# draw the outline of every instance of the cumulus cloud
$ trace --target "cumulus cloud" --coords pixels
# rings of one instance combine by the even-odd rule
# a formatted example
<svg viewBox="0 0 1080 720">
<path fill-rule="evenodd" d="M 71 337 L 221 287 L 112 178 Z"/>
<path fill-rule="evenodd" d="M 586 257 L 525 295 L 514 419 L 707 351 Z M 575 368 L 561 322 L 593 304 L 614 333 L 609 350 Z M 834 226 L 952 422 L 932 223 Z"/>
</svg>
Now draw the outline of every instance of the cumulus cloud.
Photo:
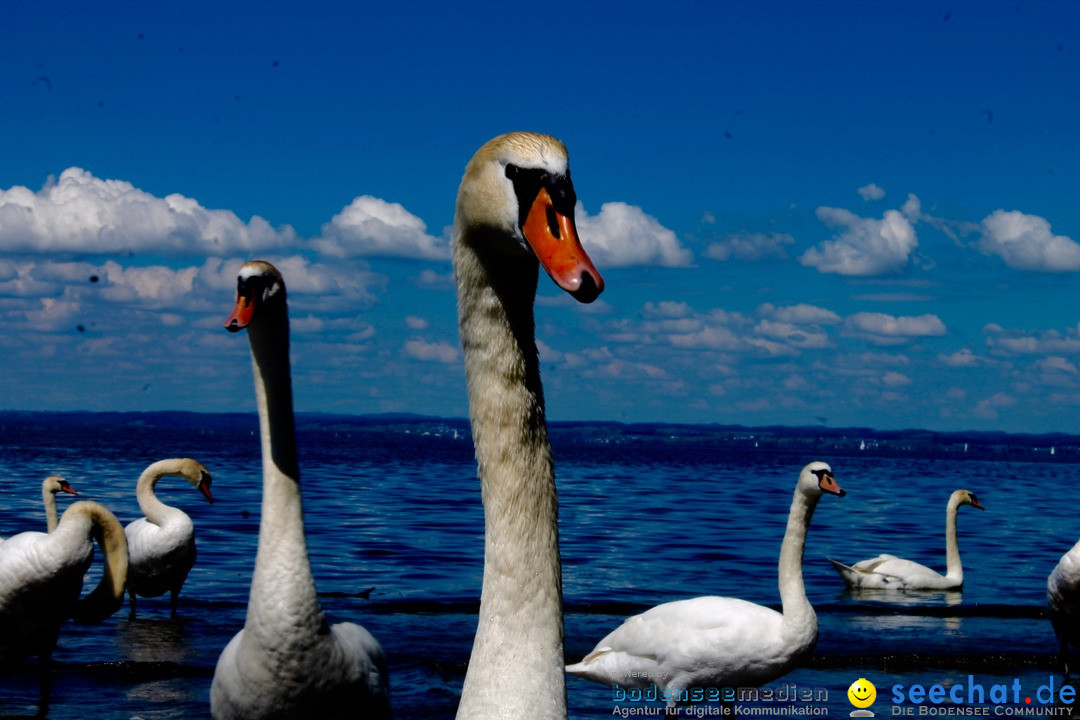
<svg viewBox="0 0 1080 720">
<path fill-rule="evenodd" d="M 1038 367 L 1045 372 L 1054 372 L 1072 374 L 1077 374 L 1079 371 L 1075 364 L 1060 356 L 1052 356 L 1041 359 L 1038 363 Z"/>
<path fill-rule="evenodd" d="M 415 316 L 405 316 L 405 322 L 408 327 L 413 330 L 423 330 L 428 328 L 429 322 L 423 318 Z"/>
<path fill-rule="evenodd" d="M 885 196 L 885 190 L 873 183 L 868 184 L 868 185 L 858 188 L 858 193 L 864 200 L 871 201 L 879 200 Z"/>
<path fill-rule="evenodd" d="M 754 261 L 772 258 L 787 258 L 784 246 L 794 244 L 795 240 L 791 235 L 784 233 L 761 233 L 757 234 L 741 233 L 731 235 L 724 240 L 711 243 L 704 252 L 705 257 L 716 260 L 725 261 L 733 258 L 746 261 Z"/>
<path fill-rule="evenodd" d="M 657 265 L 667 267 L 686 267 L 692 263 L 692 253 L 682 246 L 674 232 L 664 227 L 654 218 L 637 207 L 620 202 L 613 202 L 602 205 L 599 215 L 589 216 L 580 204 L 576 211 L 578 231 L 583 245 L 602 273 L 604 267 L 622 267 L 640 265 Z"/>
<path fill-rule="evenodd" d="M 323 226 L 322 237 L 312 241 L 312 245 L 328 256 L 341 258 L 353 256 L 387 256 L 434 260 L 447 260 L 450 255 L 448 241 L 443 238 L 437 238 L 428 234 L 426 224 L 399 204 L 365 195 L 356 198 L 329 222 Z"/>
<path fill-rule="evenodd" d="M 964 368 L 974 367 L 980 363 L 980 359 L 969 349 L 965 348 L 951 354 L 942 354 L 938 355 L 938 361 L 949 367 Z"/>
<path fill-rule="evenodd" d="M 1053 234 L 1049 222 L 1043 218 L 1016 211 L 1006 211 L 998 209 L 983 220 L 981 226 L 982 236 L 977 245 L 979 250 L 988 255 L 998 255 L 1012 269 L 1042 272 L 1068 272 L 1080 270 L 1080 244 L 1067 237 Z"/>
<path fill-rule="evenodd" d="M 911 216 L 918 213 L 917 198 L 910 196 L 902 211 L 887 210 L 881 220 L 860 217 L 841 208 L 818 207 L 817 217 L 830 226 L 842 228 L 841 235 L 806 251 L 799 260 L 804 265 L 817 268 L 821 272 L 857 276 L 870 276 L 902 271 L 919 244 Z"/>
<path fill-rule="evenodd" d="M 782 322 L 819 325 L 833 325 L 841 322 L 840 316 L 827 309 L 807 304 L 799 304 L 788 306 L 777 307 L 768 302 L 759 307 L 758 311 L 760 315 L 769 317 Z"/>
<path fill-rule="evenodd" d="M 855 335 L 877 345 L 891 345 L 902 344 L 919 337 L 942 336 L 946 334 L 946 326 L 936 315 L 928 314 L 917 316 L 893 316 L 881 313 L 862 312 L 846 317 L 845 327 Z"/>
<path fill-rule="evenodd" d="M 1010 407 L 1016 403 L 1015 399 L 1005 393 L 1000 392 L 978 402 L 974 410 L 974 414 L 981 419 L 990 420 L 997 420 L 999 417 L 999 410 Z"/>
<path fill-rule="evenodd" d="M 888 371 L 882 377 L 882 385 L 889 387 L 899 387 L 909 385 L 913 382 L 907 375 L 893 371 Z"/>
<path fill-rule="evenodd" d="M 160 198 L 145 192 L 124 181 L 99 179 L 83 169 L 73 167 L 64 171 L 56 181 L 50 181 L 37 193 L 19 185 L 0 192 L 0 244 L 8 253 L 41 253 L 58 252 L 88 254 L 152 252 L 185 256 L 242 252 L 250 254 L 283 247 L 297 240 L 291 227 L 275 229 L 257 215 L 245 224 L 232 211 L 206 209 L 190 198 L 175 193 Z"/>
<path fill-rule="evenodd" d="M 458 358 L 458 351 L 456 347 L 445 342 L 430 343 L 420 339 L 411 339 L 404 342 L 403 351 L 406 356 L 421 361 L 444 363 L 455 363 Z"/>
<path fill-rule="evenodd" d="M 1073 355 L 1080 354 L 1080 327 L 1067 328 L 1064 333 L 1054 329 L 1032 334 L 1024 331 L 1007 330 L 995 324 L 988 324 L 984 329 L 987 335 L 986 343 L 989 348 L 999 354 L 1020 355 Z"/>
</svg>

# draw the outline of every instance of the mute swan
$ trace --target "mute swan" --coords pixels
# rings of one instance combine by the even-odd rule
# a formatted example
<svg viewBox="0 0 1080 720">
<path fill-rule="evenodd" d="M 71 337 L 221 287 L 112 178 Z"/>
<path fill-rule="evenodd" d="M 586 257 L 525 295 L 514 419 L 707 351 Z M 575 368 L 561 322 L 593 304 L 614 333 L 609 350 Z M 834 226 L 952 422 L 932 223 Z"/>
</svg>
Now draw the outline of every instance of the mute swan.
<svg viewBox="0 0 1080 720">
<path fill-rule="evenodd" d="M 805 593 L 802 570 L 805 540 L 815 507 L 823 493 L 845 496 L 827 463 L 814 461 L 802 469 L 794 493 L 778 563 L 779 587 L 783 612 L 731 597 L 700 597 L 661 604 L 629 619 L 603 639 L 581 662 L 567 666 L 566 670 L 589 680 L 610 685 L 647 688 L 654 684 L 662 690 L 670 708 L 688 697 L 691 688 L 755 687 L 785 675 L 813 652 L 818 637 L 817 617 Z"/>
<path fill-rule="evenodd" d="M 461 340 L 464 351 L 471 423 L 485 514 L 485 561 L 478 625 L 457 715 L 458 719 L 503 718 L 566 718 L 561 577 L 557 521 L 558 506 L 534 333 L 533 306 L 540 263 L 557 284 L 581 302 L 592 302 L 605 285 L 579 243 L 574 220 L 575 197 L 563 144 L 549 135 L 514 133 L 494 138 L 481 147 L 467 165 L 457 196 L 453 248 Z"/>
<path fill-rule="evenodd" d="M 78 493 L 63 477 L 52 475 L 44 479 L 42 485 L 42 499 L 45 510 L 48 532 L 52 532 L 58 527 L 58 519 L 56 493 L 61 492 L 78 495 Z"/>
<path fill-rule="evenodd" d="M 1065 674 L 1068 674 L 1068 644 L 1080 649 L 1080 541 L 1062 557 L 1049 576 L 1047 583 L 1047 602 L 1051 623 L 1059 643 Z"/>
<path fill-rule="evenodd" d="M 885 554 L 847 566 L 830 558 L 830 562 L 848 587 L 905 590 L 946 590 L 962 588 L 963 582 L 963 571 L 957 543 L 957 513 L 960 505 L 969 505 L 984 510 L 974 493 L 960 488 L 951 494 L 946 510 L 946 541 L 947 573 L 942 575 L 932 569 L 912 561 Z"/>
<path fill-rule="evenodd" d="M 280 273 L 270 263 L 255 261 L 246 263 L 239 271 L 236 307 L 224 326 L 233 333 L 247 327 L 251 348 L 260 425 L 263 466 L 263 496 L 257 553 L 244 629 L 232 638 L 218 659 L 211 689 L 211 712 L 216 720 L 282 718 L 390 718 L 387 668 L 381 647 L 368 631 L 352 622 L 328 626 L 317 598 L 305 541 L 292 399 L 286 288 Z"/>
<path fill-rule="evenodd" d="M 63 492 L 78 495 L 77 491 L 61 476 L 53 475 L 45 478 L 42 483 L 42 500 L 46 515 L 47 531 L 51 533 L 56 529 L 58 522 L 56 493 Z M 5 538 L 0 538 L 0 544 L 5 543 Z"/>
<path fill-rule="evenodd" d="M 137 594 L 143 597 L 157 597 L 169 591 L 171 615 L 176 618 L 179 593 L 196 559 L 194 524 L 188 515 L 178 508 L 167 506 L 156 497 L 154 490 L 158 481 L 164 476 L 177 476 L 185 479 L 202 493 L 212 505 L 213 500 L 210 488 L 212 480 L 210 474 L 202 464 L 190 459 L 169 459 L 156 462 L 144 470 L 137 482 L 136 493 L 140 509 L 145 516 L 128 524 L 125 529 L 129 551 L 128 591 L 130 599 L 130 617 L 135 618 Z"/>
<path fill-rule="evenodd" d="M 128 559 L 126 540 L 122 526 L 112 513 L 97 502 L 77 501 L 67 508 L 53 533 L 23 532 L 10 538 L 0 546 L 0 658 L 7 660 L 37 654 L 41 678 L 41 715 L 47 709 L 49 700 L 49 661 L 63 622 L 73 615 L 79 622 L 100 622 L 122 606 Z M 104 554 L 104 572 L 96 589 L 80 601 L 83 578 L 93 559 L 92 539 L 96 539 Z"/>
</svg>

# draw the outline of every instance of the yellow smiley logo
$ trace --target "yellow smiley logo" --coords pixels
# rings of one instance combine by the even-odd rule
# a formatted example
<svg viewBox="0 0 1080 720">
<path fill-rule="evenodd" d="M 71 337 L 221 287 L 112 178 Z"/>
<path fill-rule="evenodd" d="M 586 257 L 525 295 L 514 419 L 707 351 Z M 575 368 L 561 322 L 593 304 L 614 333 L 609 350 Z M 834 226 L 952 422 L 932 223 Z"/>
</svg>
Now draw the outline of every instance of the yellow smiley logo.
<svg viewBox="0 0 1080 720">
<path fill-rule="evenodd" d="M 876 687 L 870 682 L 864 678 L 860 678 L 849 687 L 847 692 L 848 698 L 852 705 L 858 708 L 866 708 L 873 704 L 876 698 Z"/>
</svg>

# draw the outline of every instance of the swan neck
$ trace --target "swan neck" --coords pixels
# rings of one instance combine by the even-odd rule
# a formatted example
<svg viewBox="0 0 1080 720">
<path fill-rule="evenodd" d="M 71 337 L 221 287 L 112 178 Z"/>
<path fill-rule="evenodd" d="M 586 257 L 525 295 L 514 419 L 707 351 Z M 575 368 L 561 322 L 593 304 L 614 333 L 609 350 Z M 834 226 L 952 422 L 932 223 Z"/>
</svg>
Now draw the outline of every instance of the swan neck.
<svg viewBox="0 0 1080 720">
<path fill-rule="evenodd" d="M 289 622 L 319 627 L 324 624 L 308 557 L 304 527 L 292 396 L 287 313 L 283 310 L 277 314 L 271 314 L 248 327 L 251 348 L 260 431 L 263 478 L 263 491 L 258 546 L 248 609 L 248 628 L 273 626 L 277 621 L 287 617 Z"/>
<path fill-rule="evenodd" d="M 137 481 L 136 496 L 142 514 L 152 523 L 159 526 L 163 525 L 169 512 L 175 510 L 158 499 L 155 493 L 155 486 L 161 478 L 170 474 L 174 474 L 174 461 L 168 460 L 162 460 L 154 463 L 144 470 Z"/>
<path fill-rule="evenodd" d="M 947 507 L 946 520 L 946 562 L 947 571 L 946 576 L 950 581 L 963 582 L 963 569 L 958 546 L 957 533 L 957 518 L 960 501 L 951 498 Z"/>
<path fill-rule="evenodd" d="M 54 532 L 58 526 L 58 518 L 57 503 L 55 495 L 52 491 L 43 487 L 42 494 L 43 503 L 45 511 L 48 533 Z"/>
<path fill-rule="evenodd" d="M 80 622 L 98 622 L 110 616 L 122 605 L 128 570 L 128 549 L 126 536 L 123 527 L 110 511 L 98 503 L 90 501 L 80 501 L 71 505 L 65 513 L 57 532 L 61 532 L 64 520 L 80 518 L 89 525 L 89 532 L 98 543 L 104 558 L 103 574 L 96 588 L 79 602 L 74 614 L 75 619 Z"/>
<path fill-rule="evenodd" d="M 558 502 L 534 332 L 533 308 L 539 265 L 532 256 L 521 258 L 488 253 L 465 237 L 453 247 L 459 307 L 459 328 L 464 354 L 472 431 L 485 515 L 485 563 L 478 625 L 457 718 L 488 716 L 566 718 L 561 577 L 558 541 Z"/>
<path fill-rule="evenodd" d="M 781 548 L 778 566 L 778 578 L 785 626 L 800 631 L 806 630 L 816 636 L 816 615 L 807 597 L 803 577 L 803 559 L 808 529 L 819 497 L 804 492 L 798 487 L 792 501 L 786 530 Z"/>
</svg>

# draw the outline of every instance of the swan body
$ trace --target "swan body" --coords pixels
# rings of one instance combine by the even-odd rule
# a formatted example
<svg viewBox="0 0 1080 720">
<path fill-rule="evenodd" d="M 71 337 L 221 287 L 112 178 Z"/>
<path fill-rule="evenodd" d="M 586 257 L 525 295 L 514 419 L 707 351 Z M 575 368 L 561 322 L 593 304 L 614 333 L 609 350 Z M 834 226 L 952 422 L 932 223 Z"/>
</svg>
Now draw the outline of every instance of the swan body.
<svg viewBox="0 0 1080 720">
<path fill-rule="evenodd" d="M 1059 643 L 1062 661 L 1068 675 L 1068 644 L 1080 649 L 1080 541 L 1059 560 L 1047 581 L 1047 603 L 1052 626 Z"/>
<path fill-rule="evenodd" d="M 558 505 L 534 332 L 533 308 L 540 264 L 558 285 L 582 302 L 591 302 L 603 290 L 603 282 L 579 243 L 573 216 L 575 200 L 565 147 L 557 139 L 534 133 L 513 133 L 496 137 L 481 147 L 467 165 L 458 193 L 452 247 L 458 301 L 460 337 L 465 356 L 470 417 L 485 515 L 485 559 L 478 624 L 457 714 L 458 720 L 533 720 L 566 718 L 561 577 L 557 522 Z"/>
<path fill-rule="evenodd" d="M 812 653 L 818 637 L 817 617 L 805 593 L 802 575 L 802 563 L 807 531 L 818 500 L 825 493 L 844 495 L 826 462 L 812 462 L 802 469 L 794 494 L 777 570 L 783 612 L 738 599 L 727 597 L 700 597 L 663 604 L 630 618 L 603 639 L 581 662 L 566 666 L 566 671 L 603 684 L 647 688 L 655 683 L 670 707 L 687 698 L 689 689 L 758 686 L 784 675 Z"/>
<path fill-rule="evenodd" d="M 957 513 L 960 506 L 970 505 L 979 509 L 984 509 L 973 492 L 961 489 L 951 493 L 946 512 L 946 541 L 947 571 L 945 575 L 918 563 L 888 554 L 884 554 L 848 566 L 830 559 L 830 562 L 849 588 L 904 590 L 950 590 L 962 588 L 963 582 L 963 570 L 957 543 Z"/>
<path fill-rule="evenodd" d="M 136 493 L 140 509 L 145 516 L 128 524 L 125 529 L 129 550 L 128 594 L 130 598 L 131 618 L 136 614 L 136 595 L 144 597 L 157 597 L 169 591 L 172 616 L 176 616 L 179 593 L 196 559 L 194 525 L 190 517 L 180 509 L 166 505 L 153 493 L 159 479 L 168 476 L 176 476 L 184 478 L 204 495 L 208 501 L 213 502 L 210 488 L 212 480 L 209 472 L 201 463 L 187 458 L 161 460 L 150 465 L 137 480 Z"/>
<path fill-rule="evenodd" d="M 350 622 L 328 626 L 317 597 L 307 551 L 302 513 L 289 362 L 289 333 L 285 286 L 280 273 L 269 263 L 257 261 L 244 264 L 239 273 L 236 306 L 225 327 L 234 332 L 247 328 L 251 346 L 260 423 L 263 466 L 263 496 L 257 553 L 244 629 L 234 636 L 219 656 L 211 687 L 211 712 L 217 720 L 255 720 L 295 718 L 390 718 L 387 665 L 380 645 L 364 628 Z"/>
<path fill-rule="evenodd" d="M 52 533 L 24 532 L 13 536 L 0 546 L 0 659 L 12 660 L 36 653 L 41 670 L 42 711 L 47 708 L 49 696 L 48 664 L 63 622 L 73 616 L 81 622 L 100 622 L 122 605 L 128 558 L 123 528 L 112 513 L 96 502 L 80 501 L 69 505 Z M 92 543 L 96 539 L 101 547 L 104 558 L 104 572 L 96 589 L 80 601 L 84 575 L 91 564 L 94 553 Z"/>
</svg>

